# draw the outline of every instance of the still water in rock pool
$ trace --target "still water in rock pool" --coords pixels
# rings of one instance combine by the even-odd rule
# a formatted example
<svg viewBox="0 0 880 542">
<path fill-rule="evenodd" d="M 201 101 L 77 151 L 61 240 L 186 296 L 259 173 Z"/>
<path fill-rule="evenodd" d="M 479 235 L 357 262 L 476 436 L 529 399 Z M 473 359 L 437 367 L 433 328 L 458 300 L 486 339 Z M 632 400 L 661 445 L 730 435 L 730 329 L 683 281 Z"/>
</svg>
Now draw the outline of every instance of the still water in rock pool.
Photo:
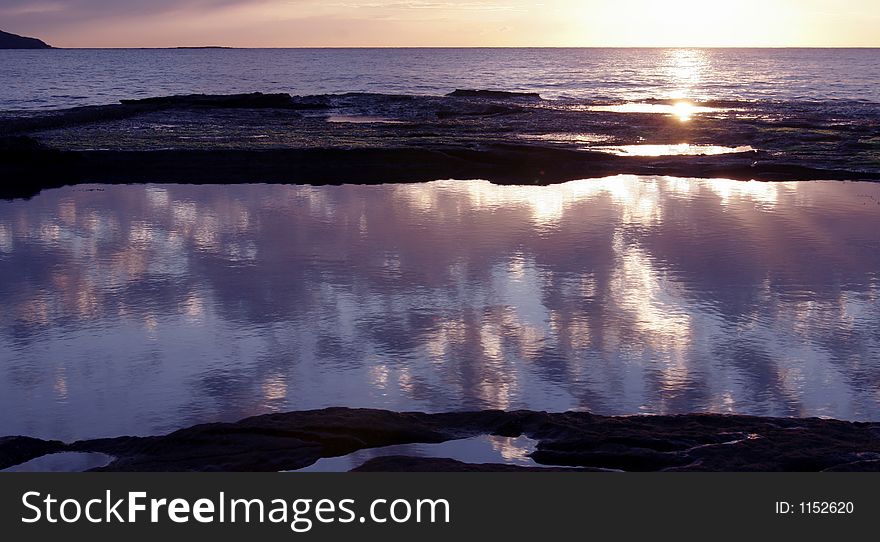
<svg viewBox="0 0 880 542">
<path fill-rule="evenodd" d="M 45 191 L 33 199 L 0 203 L 0 433 L 64 439 L 160 433 L 200 422 L 230 420 L 267 412 L 342 406 L 431 411 L 482 409 L 588 410 L 604 414 L 719 412 L 880 420 L 880 184 L 839 182 L 772 183 L 621 176 L 541 187 L 497 186 L 480 180 L 370 186 L 191 185 L 81 186 Z"/>
<path fill-rule="evenodd" d="M 536 441 L 524 436 L 514 438 L 491 435 L 482 435 L 473 437 L 447 441 L 440 443 L 420 443 L 388 446 L 362 449 L 347 455 L 323 458 L 311 465 L 292 472 L 346 472 L 358 468 L 371 459 L 397 456 L 450 459 L 467 463 L 484 464 L 503 464 L 521 467 L 542 468 L 547 466 L 533 461 L 529 455 L 536 450 Z"/>
</svg>

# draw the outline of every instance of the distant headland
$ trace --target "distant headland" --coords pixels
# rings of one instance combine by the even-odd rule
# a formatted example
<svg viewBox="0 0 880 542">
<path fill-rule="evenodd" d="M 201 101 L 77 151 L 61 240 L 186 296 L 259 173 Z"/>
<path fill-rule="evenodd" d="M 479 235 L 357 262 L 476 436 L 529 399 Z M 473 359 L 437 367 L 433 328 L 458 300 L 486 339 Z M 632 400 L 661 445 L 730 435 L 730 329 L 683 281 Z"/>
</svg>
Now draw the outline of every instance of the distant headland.
<svg viewBox="0 0 880 542">
<path fill-rule="evenodd" d="M 26 37 L 2 31 L 0 31 L 0 49 L 47 49 L 52 48 L 52 46 L 36 38 Z"/>
</svg>

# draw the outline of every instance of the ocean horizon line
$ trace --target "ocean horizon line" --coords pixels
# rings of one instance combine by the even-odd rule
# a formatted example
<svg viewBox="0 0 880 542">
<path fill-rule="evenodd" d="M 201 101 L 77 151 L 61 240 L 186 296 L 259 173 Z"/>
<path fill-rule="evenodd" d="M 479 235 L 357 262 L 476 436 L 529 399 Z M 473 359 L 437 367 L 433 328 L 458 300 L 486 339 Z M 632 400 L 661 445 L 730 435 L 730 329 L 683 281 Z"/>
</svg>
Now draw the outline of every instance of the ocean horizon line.
<svg viewBox="0 0 880 542">
<path fill-rule="evenodd" d="M 18 49 L 33 51 L 68 50 L 192 50 L 196 49 L 243 50 L 373 50 L 382 49 L 399 50 L 403 49 L 424 50 L 434 49 L 439 50 L 473 49 L 488 50 L 498 49 L 525 50 L 543 49 L 556 50 L 592 49 L 597 50 L 732 50 L 875 50 L 880 49 L 880 45 L 874 46 L 673 46 L 548 46 L 544 45 L 536 46 L 378 46 L 374 45 L 352 46 L 265 46 L 234 46 L 216 45 L 190 46 L 182 45 L 180 46 L 162 46 L 158 47 L 136 46 L 103 47 L 97 46 L 70 47 L 60 46 L 53 46 L 47 49 Z"/>
</svg>

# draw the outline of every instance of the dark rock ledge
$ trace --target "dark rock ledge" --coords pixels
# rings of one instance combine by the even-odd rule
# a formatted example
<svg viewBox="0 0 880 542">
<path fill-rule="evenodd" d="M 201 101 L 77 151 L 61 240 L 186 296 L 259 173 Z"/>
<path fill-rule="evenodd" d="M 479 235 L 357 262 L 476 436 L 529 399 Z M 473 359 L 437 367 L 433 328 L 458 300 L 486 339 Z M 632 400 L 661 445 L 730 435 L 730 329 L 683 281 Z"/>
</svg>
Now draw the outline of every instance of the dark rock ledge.
<svg viewBox="0 0 880 542">
<path fill-rule="evenodd" d="M 311 184 L 419 182 L 441 179 L 484 179 L 499 184 L 539 185 L 622 174 L 774 181 L 819 180 L 880 180 L 880 106 L 868 103 L 770 103 L 736 102 L 715 104 L 717 112 L 697 115 L 686 123 L 669 114 L 642 114 L 595 110 L 593 102 L 576 103 L 544 100 L 535 94 L 484 90 L 457 90 L 446 96 L 416 96 L 355 93 L 313 96 L 283 94 L 182 95 L 125 100 L 118 104 L 35 112 L 0 111 L 0 198 L 30 197 L 45 189 L 80 183 L 243 183 L 254 182 Z M 677 144 L 727 147 L 729 154 L 642 156 L 614 154 L 607 147 Z"/>
<path fill-rule="evenodd" d="M 759 152 L 722 158 L 706 156 L 667 157 L 622 157 L 601 153 L 531 145 L 491 144 L 476 148 L 461 147 L 425 148 L 408 147 L 364 148 L 192 149 L 66 151 L 42 147 L 35 141 L 19 137 L 15 149 L 0 147 L 0 173 L 6 180 L 0 187 L 0 199 L 29 198 L 46 189 L 84 183 L 124 184 L 139 183 L 228 184 L 255 182 L 322 185 L 347 183 L 368 184 L 427 182 L 439 179 L 485 179 L 500 185 L 541 185 L 624 174 L 773 181 L 812 180 L 880 180 L 880 176 L 852 170 L 826 170 L 793 164 L 756 163 Z"/>
<path fill-rule="evenodd" d="M 484 98 L 491 99 L 506 99 L 515 98 L 538 99 L 542 98 L 538 93 L 528 92 L 516 92 L 492 90 L 480 89 L 457 89 L 446 96 L 455 97 Z"/>
<path fill-rule="evenodd" d="M 348 454 L 361 449 L 406 443 L 436 443 L 484 434 L 514 437 L 524 435 L 539 441 L 533 460 L 563 470 L 689 471 L 880 471 L 880 423 L 855 423 L 824 419 L 770 418 L 708 414 L 660 416 L 605 417 L 582 412 L 552 413 L 525 411 L 486 411 L 434 414 L 394 412 L 368 409 L 332 408 L 321 410 L 280 413 L 251 417 L 238 422 L 197 425 L 162 436 L 97 439 L 65 444 L 22 437 L 0 438 L 0 469 L 49 453 L 61 451 L 101 452 L 118 457 L 104 471 L 276 471 L 303 468 L 322 458 Z M 355 470 L 461 471 L 518 470 L 510 465 L 474 465 L 441 458 L 428 459 L 397 456 L 373 459 Z"/>
</svg>

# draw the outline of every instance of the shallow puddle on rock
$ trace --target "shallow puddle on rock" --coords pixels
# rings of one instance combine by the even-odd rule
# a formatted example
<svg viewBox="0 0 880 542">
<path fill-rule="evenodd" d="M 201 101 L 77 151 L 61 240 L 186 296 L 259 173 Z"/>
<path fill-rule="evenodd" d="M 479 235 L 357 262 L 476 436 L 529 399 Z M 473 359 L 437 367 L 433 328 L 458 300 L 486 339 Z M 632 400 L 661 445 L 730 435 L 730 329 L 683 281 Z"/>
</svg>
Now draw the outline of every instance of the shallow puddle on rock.
<svg viewBox="0 0 880 542">
<path fill-rule="evenodd" d="M 605 135 L 586 133 L 568 133 L 562 132 L 560 133 L 536 134 L 521 134 L 520 138 L 529 140 L 542 141 L 557 143 L 574 143 L 578 144 L 599 143 L 608 142 L 611 138 Z"/>
<path fill-rule="evenodd" d="M 94 452 L 61 452 L 45 455 L 17 465 L 4 469 L 0 472 L 83 472 L 108 465 L 116 458 L 106 454 Z"/>
<path fill-rule="evenodd" d="M 396 445 L 360 450 L 348 455 L 321 459 L 312 465 L 292 472 L 347 472 L 374 458 L 395 455 L 450 459 L 475 464 L 487 463 L 512 465 L 527 467 L 543 467 L 528 456 L 534 451 L 537 442 L 525 436 L 515 438 L 487 435 L 481 435 L 474 437 L 447 441 L 442 443 L 426 444 L 422 443 L 414 444 Z"/>
<path fill-rule="evenodd" d="M 732 154 L 751 152 L 756 150 L 750 146 L 731 147 L 714 145 L 693 145 L 684 143 L 682 144 L 665 144 L 657 145 L 653 144 L 612 146 L 599 146 L 585 147 L 584 150 L 597 151 L 622 156 L 641 156 L 648 157 L 671 156 L 686 156 Z"/>
<path fill-rule="evenodd" d="M 327 122 L 334 123 L 370 124 L 403 124 L 402 121 L 387 118 L 383 117 L 367 116 L 339 115 L 336 115 L 327 117 Z"/>
<path fill-rule="evenodd" d="M 826 415 L 849 420 L 880 420 L 880 337 L 875 330 L 880 319 L 880 183 L 818 181 L 788 183 L 623 175 L 542 186 L 497 185 L 476 179 L 407 184 L 319 186 L 277 185 L 86 185 L 47 190 L 31 199 L 0 204 L 0 372 L 28 378 L 0 378 L 0 435 L 25 435 L 66 441 L 129 434 L 155 436 L 187 425 L 268 413 L 342 406 L 440 412 L 467 409 L 591 410 L 601 414 L 720 412 L 773 416 Z M 780 393 L 779 374 L 795 375 Z M 758 154 L 727 155 L 750 164 Z"/>
<path fill-rule="evenodd" d="M 586 108 L 587 111 L 599 112 L 630 113 L 665 114 L 674 116 L 683 121 L 688 121 L 696 114 L 717 113 L 730 110 L 729 109 L 695 105 L 689 102 L 682 101 L 670 104 L 645 103 L 641 102 L 633 102 L 621 104 L 601 105 L 594 105 Z"/>
</svg>

